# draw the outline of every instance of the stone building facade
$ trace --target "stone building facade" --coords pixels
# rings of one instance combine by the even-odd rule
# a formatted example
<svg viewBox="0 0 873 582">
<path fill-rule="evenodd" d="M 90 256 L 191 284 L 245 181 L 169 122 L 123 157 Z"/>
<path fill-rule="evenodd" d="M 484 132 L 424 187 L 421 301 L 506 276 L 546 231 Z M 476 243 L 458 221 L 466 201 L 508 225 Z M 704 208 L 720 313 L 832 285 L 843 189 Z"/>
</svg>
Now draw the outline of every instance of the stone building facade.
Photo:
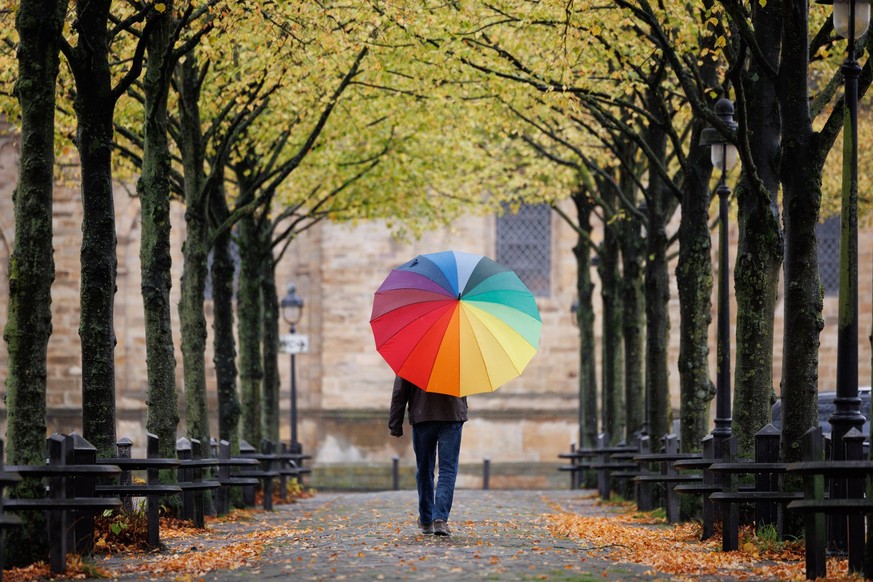
<svg viewBox="0 0 873 582">
<path fill-rule="evenodd" d="M 405 484 L 410 484 L 413 460 L 409 436 L 398 439 L 389 436 L 386 424 L 393 374 L 376 352 L 368 323 L 373 293 L 391 268 L 420 253 L 454 249 L 494 256 L 499 242 L 496 216 L 468 216 L 451 226 L 413 241 L 394 240 L 380 222 L 354 226 L 326 223 L 303 234 L 289 251 L 278 272 L 278 287 L 294 282 L 306 305 L 296 331 L 309 336 L 309 352 L 296 356 L 300 442 L 314 457 L 316 487 L 389 486 L 392 458 L 398 457 Z M 464 431 L 461 486 L 478 486 L 483 458 L 491 460 L 493 487 L 566 485 L 566 478 L 554 471 L 557 455 L 578 439 L 578 340 L 569 309 L 575 293 L 574 231 L 552 212 L 548 240 L 547 291 L 536 297 L 543 321 L 540 350 L 522 376 L 492 393 L 470 396 L 470 420 Z M 80 430 L 81 376 L 78 334 L 79 250 L 81 239 L 81 199 L 74 176 L 58 185 L 55 195 L 54 236 L 56 279 L 53 289 L 53 333 L 49 345 L 47 425 L 50 431 Z M 118 288 L 115 313 L 118 435 L 130 436 L 137 444 L 144 441 L 146 374 L 142 300 L 140 295 L 139 204 L 131 188 L 118 184 L 115 197 L 118 239 Z M 13 136 L 0 136 L 0 305 L 0 325 L 6 325 L 8 298 L 7 267 L 14 237 L 12 195 L 17 173 L 17 145 Z M 860 383 L 870 384 L 870 350 L 868 337 L 873 321 L 873 233 L 864 230 L 860 237 Z M 825 303 L 825 329 L 821 336 L 820 390 L 833 390 L 835 380 L 837 296 L 828 294 Z M 185 226 L 182 206 L 173 205 L 173 305 L 177 305 Z M 670 306 L 673 323 L 670 345 L 672 403 L 678 409 L 678 301 L 674 282 Z M 290 439 L 290 357 L 281 357 L 281 437 Z M 778 395 L 781 367 L 781 302 L 776 331 L 775 389 Z M 180 411 L 184 413 L 178 317 L 174 310 Z M 212 410 L 216 408 L 211 353 L 206 353 Z M 6 344 L 0 351 L 0 379 L 6 381 Z M 715 325 L 710 345 L 715 346 Z M 711 349 L 712 370 L 716 350 Z M 184 419 L 178 430 L 184 435 Z"/>
</svg>

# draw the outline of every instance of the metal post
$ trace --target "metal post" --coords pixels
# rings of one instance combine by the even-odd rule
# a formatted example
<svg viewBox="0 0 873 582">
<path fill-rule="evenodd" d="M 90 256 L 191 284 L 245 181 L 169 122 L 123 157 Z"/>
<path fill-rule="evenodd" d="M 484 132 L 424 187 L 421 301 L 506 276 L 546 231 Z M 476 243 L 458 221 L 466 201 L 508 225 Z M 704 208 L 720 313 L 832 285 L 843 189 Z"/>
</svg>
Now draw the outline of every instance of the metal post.
<svg viewBox="0 0 873 582">
<path fill-rule="evenodd" d="M 850 4 L 847 55 L 841 68 L 844 78 L 844 99 L 848 116 L 844 130 L 844 152 L 848 149 L 848 154 L 844 156 L 842 176 L 840 262 L 842 275 L 839 293 L 837 367 L 835 412 L 828 420 L 832 427 L 831 459 L 836 460 L 846 460 L 843 438 L 852 428 L 862 429 L 865 419 L 860 412 L 860 400 L 858 393 L 858 239 L 857 231 L 858 175 L 858 79 L 862 70 L 855 57 L 855 0 Z M 830 548 L 836 551 L 846 551 L 848 538 L 844 515 L 829 516 Z M 831 479 L 830 492 L 832 498 L 845 498 L 847 485 L 845 479 Z"/>
<path fill-rule="evenodd" d="M 290 452 L 293 454 L 302 454 L 302 445 L 298 442 L 297 419 L 297 396 L 296 373 L 296 356 L 293 352 L 290 356 L 291 366 L 290 397 L 291 447 Z M 291 327 L 291 334 L 295 333 L 295 328 L 293 324 Z"/>
<path fill-rule="evenodd" d="M 732 435 L 731 404 L 730 353 L 730 316 L 728 263 L 729 265 L 729 237 L 728 230 L 730 189 L 726 183 L 726 169 L 723 164 L 721 179 L 716 192 L 719 197 L 719 250 L 717 342 L 716 410 L 715 425 L 712 433 L 716 441 L 716 458 L 720 458 L 723 450 L 722 445 Z M 723 161 L 727 157 L 726 153 L 722 157 Z M 715 145 L 712 147 L 727 147 Z"/>
<path fill-rule="evenodd" d="M 486 457 L 483 461 L 483 481 L 482 490 L 489 490 L 490 484 L 490 459 Z"/>
<path fill-rule="evenodd" d="M 290 391 L 290 423 L 291 439 L 290 454 L 297 455 L 302 455 L 302 447 L 298 441 L 297 424 L 297 397 L 296 374 L 296 354 L 303 346 L 299 345 L 295 347 L 289 347 L 291 368 Z M 303 298 L 297 295 L 294 283 L 288 285 L 288 291 L 280 302 L 283 317 L 289 325 L 291 335 L 288 340 L 293 341 L 296 330 L 296 324 L 300 321 L 304 304 Z"/>
<path fill-rule="evenodd" d="M 400 488 L 399 483 L 399 459 L 396 455 L 392 459 L 392 472 L 393 490 L 397 492 Z"/>
</svg>

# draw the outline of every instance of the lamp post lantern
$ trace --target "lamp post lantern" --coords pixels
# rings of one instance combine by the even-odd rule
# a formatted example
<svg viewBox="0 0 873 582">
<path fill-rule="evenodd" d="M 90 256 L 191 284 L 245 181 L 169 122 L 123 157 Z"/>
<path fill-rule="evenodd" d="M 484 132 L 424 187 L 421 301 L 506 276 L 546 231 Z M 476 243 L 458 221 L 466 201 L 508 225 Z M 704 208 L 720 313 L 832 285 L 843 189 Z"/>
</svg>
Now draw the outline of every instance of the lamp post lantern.
<svg viewBox="0 0 873 582">
<path fill-rule="evenodd" d="M 728 265 L 729 260 L 728 217 L 730 189 L 726 182 L 726 174 L 736 164 L 738 157 L 737 149 L 715 127 L 707 127 L 701 132 L 700 145 L 711 147 L 711 160 L 714 167 L 721 170 L 720 180 L 716 192 L 719 198 L 719 234 L 718 281 L 717 354 L 716 400 L 716 416 L 712 433 L 715 440 L 716 454 L 720 455 L 722 450 L 721 446 L 732 434 L 731 401 L 730 356 L 730 315 Z M 737 125 L 734 119 L 734 107 L 730 100 L 721 97 L 715 104 L 714 112 L 729 129 L 735 130 Z"/>
<path fill-rule="evenodd" d="M 293 455 L 302 453 L 302 445 L 298 442 L 297 423 L 297 397 L 296 374 L 296 354 L 300 352 L 305 345 L 305 341 L 295 341 L 297 324 L 301 320 L 304 301 L 296 292 L 296 285 L 292 283 L 288 287 L 287 293 L 280 301 L 283 318 L 290 326 L 290 341 L 286 342 L 289 346 L 283 346 L 290 354 L 290 424 L 291 439 L 290 451 Z"/>
</svg>

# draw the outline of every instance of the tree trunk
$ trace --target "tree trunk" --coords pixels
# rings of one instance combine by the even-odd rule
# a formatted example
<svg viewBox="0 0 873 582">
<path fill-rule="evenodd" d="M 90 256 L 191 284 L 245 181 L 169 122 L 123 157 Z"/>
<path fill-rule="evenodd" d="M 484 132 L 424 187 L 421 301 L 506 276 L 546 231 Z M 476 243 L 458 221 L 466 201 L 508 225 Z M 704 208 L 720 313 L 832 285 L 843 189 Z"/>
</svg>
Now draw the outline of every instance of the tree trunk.
<svg viewBox="0 0 873 582">
<path fill-rule="evenodd" d="M 115 424 L 114 303 L 117 267 L 115 219 L 112 180 L 111 154 L 113 145 L 113 123 L 114 101 L 109 60 L 109 35 L 108 28 L 110 0 L 79 0 L 76 5 L 78 38 L 76 65 L 72 66 L 76 79 L 76 94 L 74 105 L 77 117 L 77 145 L 80 156 L 83 206 L 81 260 L 80 320 L 79 331 L 82 353 L 82 397 L 83 435 L 97 450 L 99 456 L 111 456 L 115 453 L 116 430 Z"/>
<path fill-rule="evenodd" d="M 770 422 L 770 408 L 774 398 L 773 385 L 774 319 L 783 249 L 783 242 L 776 203 L 779 189 L 778 166 L 780 129 L 779 108 L 773 83 L 753 60 L 743 82 L 749 126 L 756 129 L 748 137 L 760 184 L 744 173 L 737 188 L 739 238 L 734 276 L 737 308 L 736 335 L 735 393 L 733 411 L 734 433 L 737 437 L 738 456 L 748 458 L 754 457 L 754 435 Z M 755 9 L 753 17 L 754 30 L 760 47 L 771 63 L 778 62 L 781 43 L 781 8 L 777 3 Z"/>
<path fill-rule="evenodd" d="M 20 39 L 18 49 L 18 78 L 14 89 L 21 108 L 21 145 L 17 184 L 13 195 L 15 226 L 15 238 L 8 271 L 9 281 L 8 317 L 4 333 L 8 354 L 6 389 L 8 462 L 12 464 L 38 465 L 45 463 L 47 346 L 52 331 L 51 310 L 51 286 L 55 275 L 52 241 L 52 202 L 54 159 L 54 120 L 56 80 L 59 68 L 59 42 L 68 3 L 60 0 L 22 0 L 16 15 L 16 28 Z M 45 520 L 41 512 L 26 512 L 17 535 L 7 537 L 7 565 L 22 565 L 44 557 L 47 548 L 44 534 Z M 35 498 L 42 495 L 40 480 L 27 480 L 15 489 L 18 497 Z"/>
<path fill-rule="evenodd" d="M 575 315 L 580 337 L 579 406 L 579 448 L 595 447 L 598 433 L 597 392 L 595 360 L 594 310 L 592 302 L 593 294 L 593 285 L 590 274 L 590 262 L 591 248 L 589 243 L 591 231 L 590 216 L 593 209 L 592 203 L 584 189 L 579 189 L 572 196 L 577 212 L 580 233 L 573 251 L 577 261 L 577 287 L 578 307 Z"/>
<path fill-rule="evenodd" d="M 619 289 L 619 226 L 617 222 L 607 222 L 604 226 L 604 236 L 598 269 L 601 285 L 603 335 L 602 340 L 602 385 L 603 421 L 604 431 L 609 434 L 612 443 L 617 443 L 625 438 L 624 387 L 622 380 L 623 363 L 622 358 L 621 331 L 622 311 Z M 604 185 L 600 190 L 605 205 L 614 206 L 617 199 L 611 185 Z"/>
<path fill-rule="evenodd" d="M 680 443 L 683 452 L 700 451 L 701 440 L 709 431 L 709 406 L 715 394 L 715 387 L 711 381 L 708 362 L 709 350 L 708 332 L 711 321 L 711 297 L 713 282 L 711 255 L 711 237 L 708 225 L 708 211 L 710 199 L 709 179 L 712 171 L 709 149 L 698 146 L 702 123 L 697 123 L 691 137 L 691 145 L 687 161 L 688 166 L 683 185 L 682 211 L 679 232 L 680 249 L 676 275 L 680 307 L 680 351 L 678 364 L 680 380 Z"/>
<path fill-rule="evenodd" d="M 199 106 L 198 66 L 195 56 L 190 53 L 178 67 L 176 84 L 179 95 L 180 129 L 180 144 L 184 174 L 186 237 L 183 247 L 183 259 L 184 263 L 179 308 L 185 391 L 186 415 L 186 431 L 189 437 L 199 439 L 207 452 L 210 435 L 206 388 L 205 355 L 207 336 L 207 325 L 204 310 L 204 297 L 208 265 L 209 226 L 206 211 L 205 157 Z"/>
<path fill-rule="evenodd" d="M 817 424 L 817 398 L 819 333 L 823 327 L 822 310 L 822 292 L 818 270 L 816 233 L 821 197 L 821 171 L 823 160 L 816 146 L 810 118 L 808 94 L 808 17 L 805 3 L 783 2 L 783 40 L 779 72 L 776 85 L 779 102 L 782 132 L 782 153 L 780 175 L 783 191 L 783 204 L 785 237 L 784 330 L 782 378 L 783 426 L 782 437 L 783 461 L 790 462 L 799 461 L 801 437 L 811 427 Z"/>
<path fill-rule="evenodd" d="M 656 441 L 671 431 L 669 424 L 671 413 L 668 378 L 668 341 L 670 324 L 668 311 L 669 293 L 669 276 L 667 260 L 667 246 L 666 225 L 677 204 L 662 177 L 656 171 L 650 171 L 647 192 L 647 218 L 645 284 L 646 316 L 646 368 L 647 420 L 649 427 L 649 434 Z M 645 138 L 652 153 L 660 159 L 666 160 L 666 134 L 659 125 L 653 123 L 645 130 Z M 651 111 L 658 111 L 653 97 Z"/>
<path fill-rule="evenodd" d="M 272 254 L 270 250 L 270 239 L 265 241 L 262 259 L 262 275 L 261 285 L 263 305 L 263 351 L 264 363 L 263 392 L 264 396 L 263 405 L 263 427 L 264 437 L 275 443 L 279 442 L 279 411 L 280 407 L 279 396 L 280 382 L 278 364 L 279 307 L 275 277 L 275 267 Z"/>
<path fill-rule="evenodd" d="M 261 382 L 263 378 L 261 347 L 262 325 L 262 309 L 260 275 L 260 248 L 255 220 L 250 214 L 241 219 L 238 225 L 238 236 L 241 264 L 237 299 L 238 329 L 240 352 L 239 362 L 242 409 L 241 414 L 242 427 L 241 432 L 242 438 L 257 447 L 262 437 L 262 428 L 261 407 L 262 399 Z"/>
<path fill-rule="evenodd" d="M 234 333 L 233 292 L 235 268 L 231 252 L 231 231 L 225 231 L 216 237 L 213 246 L 213 259 L 211 272 L 213 304 L 213 328 L 214 362 L 216 373 L 218 405 L 218 437 L 229 442 L 233 451 L 238 451 L 240 406 L 237 387 L 236 347 Z M 217 222 L 223 222 L 229 215 L 224 191 L 212 199 Z"/>
<path fill-rule="evenodd" d="M 634 433 L 645 430 L 645 413 L 644 356 L 643 330 L 645 322 L 645 305 L 643 271 L 643 241 L 640 222 L 631 213 L 630 218 L 621 222 L 620 239 L 622 262 L 622 277 L 620 287 L 622 310 L 622 335 L 624 342 L 625 421 L 628 442 Z M 621 168 L 619 180 L 621 188 L 628 200 L 636 201 L 635 186 L 630 174 L 631 169 Z"/>
<path fill-rule="evenodd" d="M 167 134 L 168 71 L 164 61 L 170 41 L 171 21 L 168 16 L 158 15 L 162 20 L 150 37 L 147 48 L 148 60 L 144 79 L 145 109 L 143 157 L 141 175 L 136 187 L 141 202 L 142 234 L 140 251 L 142 288 L 144 307 L 148 385 L 148 413 L 146 425 L 148 431 L 158 436 L 161 457 L 175 458 L 176 431 L 179 422 L 175 370 L 176 363 L 172 333 L 170 295 L 171 284 L 170 225 L 170 189 L 168 179 L 170 172 L 170 157 Z M 173 10 L 169 6 L 164 14 L 169 15 Z"/>
</svg>

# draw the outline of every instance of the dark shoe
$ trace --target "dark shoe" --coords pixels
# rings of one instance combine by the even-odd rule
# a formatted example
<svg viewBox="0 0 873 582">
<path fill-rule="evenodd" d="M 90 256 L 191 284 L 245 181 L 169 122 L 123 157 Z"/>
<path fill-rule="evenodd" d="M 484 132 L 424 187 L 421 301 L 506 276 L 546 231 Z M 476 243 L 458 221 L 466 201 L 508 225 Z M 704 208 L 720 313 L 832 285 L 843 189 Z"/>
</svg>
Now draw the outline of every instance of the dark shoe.
<svg viewBox="0 0 873 582">
<path fill-rule="evenodd" d="M 424 534 L 434 534 L 434 524 L 430 523 L 426 524 L 422 523 L 420 517 L 417 521 L 418 526 Z"/>
<path fill-rule="evenodd" d="M 446 520 L 435 520 L 432 525 L 433 525 L 433 533 L 438 536 L 451 536 Z"/>
</svg>

